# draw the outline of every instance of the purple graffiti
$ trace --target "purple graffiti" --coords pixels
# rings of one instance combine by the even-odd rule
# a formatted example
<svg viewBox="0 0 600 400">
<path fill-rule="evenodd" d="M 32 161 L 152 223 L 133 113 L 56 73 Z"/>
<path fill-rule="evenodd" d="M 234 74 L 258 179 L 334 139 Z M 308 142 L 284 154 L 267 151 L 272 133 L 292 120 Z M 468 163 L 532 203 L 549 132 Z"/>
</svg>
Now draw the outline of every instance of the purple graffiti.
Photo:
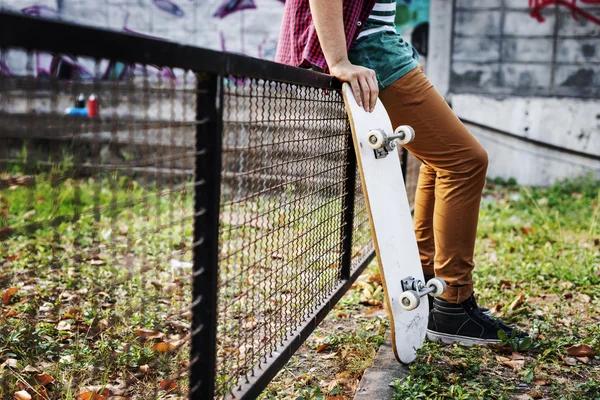
<svg viewBox="0 0 600 400">
<path fill-rule="evenodd" d="M 247 9 L 257 9 L 256 5 L 254 4 L 254 0 L 228 0 L 215 12 L 214 16 L 222 19 L 233 13 Z"/>
<path fill-rule="evenodd" d="M 21 12 L 26 15 L 38 17 L 45 17 L 49 18 L 58 17 L 59 13 L 57 9 L 54 9 L 50 7 L 38 5 L 31 6 L 21 9 Z"/>
<path fill-rule="evenodd" d="M 0 75 L 7 76 L 13 75 L 10 69 L 5 63 L 4 61 L 0 60 Z"/>
<path fill-rule="evenodd" d="M 185 14 L 184 12 L 177 4 L 170 0 L 153 0 L 153 4 L 159 9 L 179 18 L 183 17 Z"/>
</svg>

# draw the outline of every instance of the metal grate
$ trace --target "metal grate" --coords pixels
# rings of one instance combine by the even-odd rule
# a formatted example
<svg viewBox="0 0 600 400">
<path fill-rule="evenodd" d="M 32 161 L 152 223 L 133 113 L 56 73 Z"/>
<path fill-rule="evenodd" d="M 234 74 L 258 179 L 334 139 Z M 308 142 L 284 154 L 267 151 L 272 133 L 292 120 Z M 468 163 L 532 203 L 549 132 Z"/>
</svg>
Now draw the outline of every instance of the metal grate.
<svg viewBox="0 0 600 400">
<path fill-rule="evenodd" d="M 45 388 L 32 373 L 6 368 L 0 386 L 2 399 L 21 387 L 54 398 L 92 388 L 142 398 L 188 395 L 192 399 L 256 397 L 354 282 L 374 255 L 366 210 L 339 84 L 325 75 L 258 60 L 119 33 L 0 13 L 0 287 L 3 297 L 0 310 L 0 357 L 17 358 L 20 366 L 33 365 L 54 378 L 54 385 Z M 99 105 L 98 115 L 79 109 L 84 115 L 64 115 L 82 93 L 85 99 L 94 94 Z M 413 197 L 419 164 L 409 157 L 406 165 L 408 194 Z M 35 37 L 26 32 L 48 32 Z M 67 40 L 78 36 L 84 42 Z"/>
<path fill-rule="evenodd" d="M 194 188 L 202 182 L 193 180 L 196 152 L 194 148 L 196 79 L 191 72 L 52 54 L 5 49 L 0 52 L 0 60 L 8 69 L 0 77 L 0 256 L 2 293 L 16 292 L 2 303 L 0 337 L 22 366 L 32 365 L 55 378 L 55 387 L 44 389 L 53 398 L 67 392 L 77 393 L 84 386 L 120 383 L 120 389 L 135 392 L 146 398 L 153 398 L 163 391 L 158 382 L 167 377 L 180 384 L 187 379 L 191 258 Z M 3 380 L 6 397 L 23 380 L 39 391 L 32 373 L 20 376 L 18 369 Z M 89 107 L 76 110 L 86 115 L 65 115 L 67 109 L 72 109 L 81 93 Z M 94 117 L 94 101 L 86 101 L 94 94 L 100 112 Z M 146 374 L 139 368 L 147 364 L 150 372 Z"/>
<path fill-rule="evenodd" d="M 217 387 L 217 393 L 223 395 L 235 389 L 277 350 L 328 296 L 340 279 L 342 244 L 342 205 L 344 194 L 348 122 L 339 92 L 267 81 L 230 77 L 225 80 L 223 147 L 223 179 L 221 203 L 219 306 L 218 339 L 218 373 L 222 378 Z"/>
</svg>

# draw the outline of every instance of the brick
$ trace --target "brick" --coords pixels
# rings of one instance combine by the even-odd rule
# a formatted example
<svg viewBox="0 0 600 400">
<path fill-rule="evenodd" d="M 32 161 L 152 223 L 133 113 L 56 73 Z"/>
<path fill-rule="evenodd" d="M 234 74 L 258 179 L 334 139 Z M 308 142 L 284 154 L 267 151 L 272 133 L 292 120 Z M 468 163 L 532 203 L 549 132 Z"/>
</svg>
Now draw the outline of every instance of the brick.
<svg viewBox="0 0 600 400">
<path fill-rule="evenodd" d="M 513 9 L 523 9 L 530 10 L 529 4 L 529 0 L 504 0 L 504 4 L 506 8 Z"/>
<path fill-rule="evenodd" d="M 502 7 L 502 0 L 457 0 L 456 5 L 456 9 L 465 9 L 469 10 L 476 9 L 498 9 Z"/>
<path fill-rule="evenodd" d="M 496 86 L 498 85 L 498 66 L 494 64 L 479 64 L 464 62 L 454 62 L 452 66 L 450 83 L 453 89 L 457 89 L 457 91 L 472 89 L 478 89 Z"/>
<path fill-rule="evenodd" d="M 532 17 L 527 10 L 519 11 L 512 11 L 506 12 L 503 32 L 505 35 L 518 36 L 552 36 L 554 32 L 555 16 L 552 10 L 545 9 L 541 13 L 546 20 L 542 23 Z"/>
<path fill-rule="evenodd" d="M 600 40 L 600 25 L 599 25 L 580 16 L 575 19 L 570 11 L 562 8 L 559 14 L 559 21 L 558 32 L 560 37 L 581 36 L 597 36 Z M 591 9 L 586 11 L 598 18 L 600 18 L 600 9 Z"/>
<path fill-rule="evenodd" d="M 455 33 L 460 35 L 469 36 L 499 36 L 501 31 L 500 21 L 501 21 L 501 11 L 456 11 L 455 16 Z"/>
<path fill-rule="evenodd" d="M 600 62 L 600 40 L 596 39 L 562 39 L 558 39 L 557 61 L 560 62 L 582 63 L 589 62 Z"/>
<path fill-rule="evenodd" d="M 548 88 L 551 86 L 551 77 L 552 69 L 551 65 L 521 64 L 505 64 L 501 66 L 501 79 L 503 86 L 513 88 L 523 89 Z"/>
<path fill-rule="evenodd" d="M 502 44 L 502 57 L 504 61 L 540 62 L 552 62 L 553 52 L 553 39 L 549 38 L 505 38 Z"/>
<path fill-rule="evenodd" d="M 575 65 L 559 65 L 556 69 L 555 85 L 561 87 L 565 87 L 586 89 L 591 87 L 600 88 L 600 65 L 583 65 L 579 66 Z"/>
<path fill-rule="evenodd" d="M 458 37 L 454 37 L 453 57 L 454 59 L 460 61 L 486 62 L 487 61 L 498 61 L 500 57 L 500 43 L 499 39 L 480 38 Z"/>
</svg>

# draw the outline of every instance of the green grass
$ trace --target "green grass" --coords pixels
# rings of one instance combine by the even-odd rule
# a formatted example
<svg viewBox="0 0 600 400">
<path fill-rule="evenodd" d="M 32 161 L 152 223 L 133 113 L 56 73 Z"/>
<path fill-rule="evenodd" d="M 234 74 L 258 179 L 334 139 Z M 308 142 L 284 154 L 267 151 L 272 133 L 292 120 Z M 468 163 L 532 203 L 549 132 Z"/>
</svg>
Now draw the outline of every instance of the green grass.
<svg viewBox="0 0 600 400">
<path fill-rule="evenodd" d="M 168 394 L 158 384 L 165 379 L 174 379 L 178 386 L 170 394 L 186 394 L 191 292 L 191 268 L 173 268 L 171 261 L 190 263 L 192 246 L 192 193 L 148 181 L 144 184 L 115 174 L 104 175 L 100 178 L 77 180 L 68 178 L 69 163 L 65 161 L 46 174 L 25 175 L 16 168 L 0 177 L 12 186 L 0 192 L 0 232 L 12 234 L 7 240 L 0 241 L 1 295 L 12 287 L 19 291 L 0 304 L 0 357 L 18 365 L 1 367 L 0 398 L 10 397 L 17 389 L 25 389 L 32 393 L 43 391 L 29 365 L 52 377 L 55 383 L 45 386 L 50 397 L 72 397 L 85 387 L 120 384 L 125 394 L 151 398 Z M 326 296 L 339 279 L 341 197 L 320 197 L 291 192 L 269 197 L 256 197 L 239 202 L 227 197 L 221 208 L 219 299 L 217 366 L 217 393 L 222 396 L 234 387 L 238 376 L 247 372 L 267 353 L 288 336 L 288 330 Z M 174 344 L 176 348 L 163 353 L 154 346 L 161 342 Z M 139 329 L 152 331 L 160 338 L 144 338 Z"/>
<path fill-rule="evenodd" d="M 600 344 L 600 182 L 590 177 L 560 183 L 550 188 L 531 188 L 508 184 L 489 183 L 481 207 L 474 279 L 479 302 L 495 310 L 501 318 L 531 333 L 534 341 L 529 350 L 519 349 L 525 360 L 518 372 L 500 362 L 512 359 L 510 340 L 505 341 L 506 348 L 496 348 L 445 346 L 429 342 L 420 350 L 418 359 L 411 365 L 409 378 L 395 383 L 396 399 L 505 399 L 518 398 L 600 399 L 600 362 L 598 358 Z M 578 360 L 567 354 L 567 348 L 584 344 L 595 350 L 596 356 Z M 510 305 L 522 295 L 525 300 L 511 310 Z"/>
<path fill-rule="evenodd" d="M 172 268 L 170 261 L 190 262 L 192 226 L 187 214 L 192 208 L 191 193 L 180 191 L 170 194 L 150 183 L 143 185 L 119 176 L 74 181 L 60 175 L 68 165 L 58 165 L 52 174 L 37 175 L 34 187 L 23 182 L 0 192 L 0 229 L 19 232 L 0 243 L 0 295 L 13 286 L 19 291 L 0 304 L 0 364 L 15 359 L 17 366 L 0 366 L 0 398 L 10 398 L 16 390 L 44 392 L 30 366 L 53 377 L 54 383 L 45 386 L 50 398 L 72 398 L 85 386 L 123 387 L 124 395 L 142 398 L 186 394 L 190 289 L 189 268 Z M 543 189 L 489 183 L 482 204 L 476 255 L 476 289 L 480 303 L 497 311 L 504 319 L 532 332 L 534 340 L 519 372 L 500 363 L 499 357 L 511 358 L 510 350 L 450 347 L 427 343 L 411 367 L 409 379 L 396 383 L 396 398 L 467 399 L 499 399 L 539 393 L 545 398 L 592 399 L 598 397 L 600 366 L 597 357 L 572 361 L 565 349 L 583 343 L 600 352 L 600 183 L 589 177 Z M 248 360 L 254 360 L 271 339 L 283 336 L 287 322 L 335 281 L 340 253 L 328 250 L 336 241 L 320 240 L 339 228 L 340 201 L 293 204 L 294 192 L 286 196 L 225 204 L 221 212 L 227 216 L 221 227 L 221 282 L 229 282 L 221 290 L 219 330 L 219 390 L 225 394 L 235 381 L 230 372 L 242 366 L 241 346 L 251 350 Z M 374 262 L 260 397 L 267 399 L 301 399 L 352 398 L 364 369 L 370 365 L 389 325 L 381 308 L 383 292 Z M 139 329 L 153 330 L 164 336 L 159 339 L 145 338 L 134 332 Z M 173 378 L 178 386 L 169 394 L 160 387 L 161 381 Z M 176 350 L 161 352 L 153 346 L 162 341 L 177 344 Z M 55 227 L 43 222 L 70 215 Z M 525 300 L 512 310 L 509 305 L 523 294 Z M 33 231 L 24 230 L 34 222 L 39 223 Z M 358 234 L 364 236 L 367 223 Z"/>
</svg>

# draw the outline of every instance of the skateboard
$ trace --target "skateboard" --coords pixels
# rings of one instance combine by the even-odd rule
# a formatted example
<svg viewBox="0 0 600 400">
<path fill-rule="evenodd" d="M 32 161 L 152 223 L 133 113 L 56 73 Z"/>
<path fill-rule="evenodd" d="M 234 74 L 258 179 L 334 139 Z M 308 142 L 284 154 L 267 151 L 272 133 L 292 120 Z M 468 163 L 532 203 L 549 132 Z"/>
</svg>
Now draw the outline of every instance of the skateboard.
<svg viewBox="0 0 600 400">
<path fill-rule="evenodd" d="M 407 364 L 415 359 L 417 350 L 422 346 L 426 335 L 429 307 L 427 299 L 421 300 L 426 295 L 437 297 L 444 293 L 446 286 L 443 280 L 435 278 L 425 283 L 413 225 L 412 217 L 401 168 L 400 158 L 396 146 L 409 143 L 415 138 L 415 132 L 410 126 L 402 125 L 394 131 L 386 110 L 378 98 L 373 113 L 369 113 L 356 103 L 350 84 L 343 83 L 342 92 L 350 124 L 359 172 L 370 221 L 371 231 L 384 289 L 391 329 L 393 351 L 397 361 Z"/>
</svg>

